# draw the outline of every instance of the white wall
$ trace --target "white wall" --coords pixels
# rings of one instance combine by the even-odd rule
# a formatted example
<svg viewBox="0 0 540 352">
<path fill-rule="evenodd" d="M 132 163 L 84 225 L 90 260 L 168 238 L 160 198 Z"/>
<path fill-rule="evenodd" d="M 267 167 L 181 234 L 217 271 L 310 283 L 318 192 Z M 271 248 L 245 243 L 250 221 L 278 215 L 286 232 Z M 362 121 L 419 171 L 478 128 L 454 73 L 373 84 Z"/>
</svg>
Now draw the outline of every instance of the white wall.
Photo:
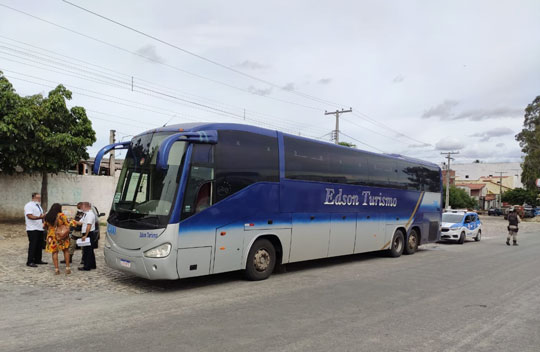
<svg viewBox="0 0 540 352">
<path fill-rule="evenodd" d="M 111 206 L 118 178 L 110 176 L 96 176 L 78 175 L 61 173 L 57 175 L 49 175 L 48 190 L 48 202 L 49 206 L 55 203 L 70 203 L 75 204 L 81 201 L 87 201 L 96 206 L 99 211 L 108 214 Z M 41 191 L 41 175 L 10 175 L 0 174 L 0 220 L 24 220 L 24 215 L 23 208 L 26 203 L 31 200 L 31 193 Z"/>
<path fill-rule="evenodd" d="M 450 168 L 455 171 L 457 180 L 477 180 L 481 177 L 487 177 L 492 174 L 495 177 L 500 176 L 499 172 L 504 172 L 502 176 L 509 176 L 513 177 L 513 181 L 514 188 L 522 188 L 523 186 L 521 182 L 521 166 L 519 162 L 510 162 L 506 163 L 470 163 L 466 164 L 452 163 Z"/>
</svg>

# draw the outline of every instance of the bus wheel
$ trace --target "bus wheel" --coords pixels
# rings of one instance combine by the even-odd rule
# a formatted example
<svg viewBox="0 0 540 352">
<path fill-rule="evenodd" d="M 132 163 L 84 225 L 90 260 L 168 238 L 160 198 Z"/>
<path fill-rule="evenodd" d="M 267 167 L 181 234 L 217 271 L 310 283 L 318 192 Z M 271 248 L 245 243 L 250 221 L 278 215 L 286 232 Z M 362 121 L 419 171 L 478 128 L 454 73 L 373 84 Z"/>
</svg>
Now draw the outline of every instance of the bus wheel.
<svg viewBox="0 0 540 352">
<path fill-rule="evenodd" d="M 412 229 L 409 236 L 407 243 L 404 249 L 403 253 L 408 255 L 413 254 L 418 250 L 419 241 L 419 237 L 418 233 L 416 229 Z"/>
<path fill-rule="evenodd" d="M 391 257 L 400 257 L 404 250 L 404 234 L 402 230 L 396 230 L 395 234 L 394 235 L 389 249 L 388 252 Z"/>
<path fill-rule="evenodd" d="M 245 272 L 246 277 L 248 280 L 255 281 L 267 279 L 272 273 L 276 264 L 276 254 L 275 249 L 271 242 L 265 239 L 259 239 L 253 244 L 248 254 Z"/>
<path fill-rule="evenodd" d="M 465 238 L 466 236 L 465 232 L 462 232 L 458 241 L 458 244 L 463 244 L 465 242 Z"/>
</svg>

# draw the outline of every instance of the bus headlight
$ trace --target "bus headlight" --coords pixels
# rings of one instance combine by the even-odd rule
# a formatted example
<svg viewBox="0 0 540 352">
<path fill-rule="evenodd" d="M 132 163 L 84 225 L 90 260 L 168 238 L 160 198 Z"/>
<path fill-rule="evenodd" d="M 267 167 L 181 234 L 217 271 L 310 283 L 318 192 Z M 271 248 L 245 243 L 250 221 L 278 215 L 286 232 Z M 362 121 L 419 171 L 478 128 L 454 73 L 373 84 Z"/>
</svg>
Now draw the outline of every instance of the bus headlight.
<svg viewBox="0 0 540 352">
<path fill-rule="evenodd" d="M 152 258 L 162 258 L 167 257 L 170 253 L 172 247 L 170 243 L 166 243 L 151 249 L 144 252 L 144 256 Z"/>
</svg>

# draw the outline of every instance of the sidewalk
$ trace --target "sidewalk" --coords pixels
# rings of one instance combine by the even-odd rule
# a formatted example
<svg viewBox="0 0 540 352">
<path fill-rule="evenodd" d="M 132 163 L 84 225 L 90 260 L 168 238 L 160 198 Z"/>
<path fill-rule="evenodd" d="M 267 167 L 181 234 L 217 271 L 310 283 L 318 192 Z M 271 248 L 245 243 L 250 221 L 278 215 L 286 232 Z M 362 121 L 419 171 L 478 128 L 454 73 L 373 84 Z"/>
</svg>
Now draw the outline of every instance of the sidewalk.
<svg viewBox="0 0 540 352">
<path fill-rule="evenodd" d="M 43 260 L 49 263 L 45 265 L 40 265 L 36 268 L 26 267 L 28 244 L 28 239 L 25 231 L 24 224 L 7 224 L 1 223 L 0 228 L 0 284 L 7 283 L 37 288 L 42 287 L 61 289 L 79 289 L 105 291 L 110 291 L 129 294 L 137 294 L 163 290 L 155 282 L 135 277 L 125 273 L 110 269 L 105 265 L 103 252 L 104 234 L 99 242 L 100 248 L 95 249 L 97 269 L 88 272 L 77 270 L 82 256 L 81 250 L 77 250 L 74 255 L 74 262 L 71 266 L 72 275 L 65 275 L 65 264 L 60 264 L 61 275 L 54 275 L 54 267 L 50 253 L 43 252 Z M 59 259 L 63 260 L 63 253 L 59 253 Z"/>
</svg>

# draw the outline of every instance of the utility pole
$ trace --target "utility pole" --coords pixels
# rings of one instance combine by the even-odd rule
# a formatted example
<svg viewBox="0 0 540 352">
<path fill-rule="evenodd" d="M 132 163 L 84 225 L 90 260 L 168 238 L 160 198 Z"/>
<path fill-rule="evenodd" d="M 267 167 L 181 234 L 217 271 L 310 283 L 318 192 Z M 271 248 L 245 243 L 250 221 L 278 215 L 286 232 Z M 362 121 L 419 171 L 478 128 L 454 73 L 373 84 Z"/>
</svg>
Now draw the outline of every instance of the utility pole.
<svg viewBox="0 0 540 352">
<path fill-rule="evenodd" d="M 325 111 L 325 115 L 335 115 L 336 121 L 336 126 L 334 131 L 332 137 L 335 142 L 335 144 L 339 144 L 339 118 L 340 114 L 352 112 L 352 108 L 349 108 L 349 110 L 340 109 L 342 110 L 337 110 L 334 112 L 329 112 Z"/>
<path fill-rule="evenodd" d="M 110 152 L 109 165 L 109 175 L 111 176 L 115 176 L 115 153 L 114 149 Z M 114 130 L 110 130 L 110 139 L 109 143 L 112 144 L 116 142 L 115 133 L 117 132 Z"/>
<path fill-rule="evenodd" d="M 446 157 L 448 161 L 447 163 L 446 178 L 446 188 L 445 205 L 445 209 L 450 209 L 449 200 L 450 179 L 450 166 L 451 160 L 455 160 L 450 156 L 455 154 L 459 154 L 459 152 L 445 152 L 440 154 L 444 155 L 448 155 Z"/>
<path fill-rule="evenodd" d="M 502 208 L 502 176 L 503 178 L 502 174 L 504 174 L 508 172 L 504 172 L 500 171 L 496 173 L 499 173 L 500 180 L 499 183 L 500 187 L 499 200 L 499 207 Z"/>
</svg>

